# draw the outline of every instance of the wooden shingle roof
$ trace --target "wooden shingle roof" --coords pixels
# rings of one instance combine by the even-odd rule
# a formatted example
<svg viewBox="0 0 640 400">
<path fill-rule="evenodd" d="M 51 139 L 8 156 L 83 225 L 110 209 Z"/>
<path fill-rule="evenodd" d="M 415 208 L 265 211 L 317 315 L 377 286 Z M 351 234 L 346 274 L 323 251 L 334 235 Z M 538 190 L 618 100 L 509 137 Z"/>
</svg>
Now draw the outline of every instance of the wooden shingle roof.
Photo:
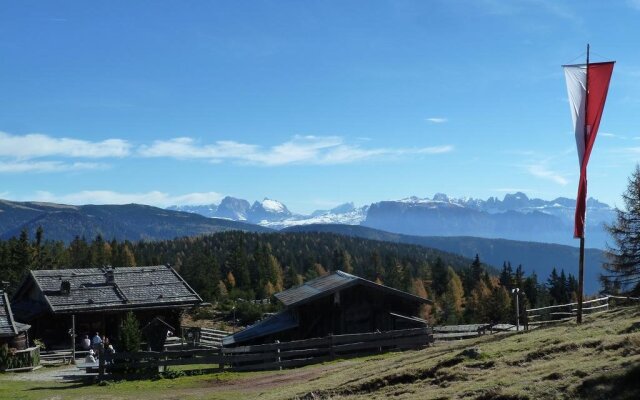
<svg viewBox="0 0 640 400">
<path fill-rule="evenodd" d="M 31 327 L 28 325 L 19 323 L 14 320 L 11 308 L 7 294 L 4 291 L 0 290 L 0 337 L 11 337 L 15 336 L 19 333 L 25 331 Z"/>
<path fill-rule="evenodd" d="M 85 312 L 116 309 L 161 308 L 175 306 L 191 306 L 202 302 L 200 296 L 169 266 L 152 266 L 116 268 L 93 268 L 31 271 L 30 277 L 41 292 L 51 312 L 58 313 Z M 68 292 L 63 289 L 66 284 L 69 288 Z"/>
</svg>

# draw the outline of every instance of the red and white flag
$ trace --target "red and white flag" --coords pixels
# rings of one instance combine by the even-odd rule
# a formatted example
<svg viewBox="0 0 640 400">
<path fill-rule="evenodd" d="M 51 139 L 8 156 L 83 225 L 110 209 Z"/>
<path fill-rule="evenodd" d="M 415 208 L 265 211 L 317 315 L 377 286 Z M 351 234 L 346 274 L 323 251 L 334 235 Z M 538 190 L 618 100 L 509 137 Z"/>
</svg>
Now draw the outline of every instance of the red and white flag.
<svg viewBox="0 0 640 400">
<path fill-rule="evenodd" d="M 587 188 L 587 166 L 597 133 L 607 95 L 609 84 L 615 62 L 603 62 L 601 63 L 593 63 L 563 66 L 565 74 L 569 100 L 574 127 L 575 136 L 580 166 L 580 178 L 576 203 L 574 237 L 579 238 L 584 238 Z"/>
</svg>

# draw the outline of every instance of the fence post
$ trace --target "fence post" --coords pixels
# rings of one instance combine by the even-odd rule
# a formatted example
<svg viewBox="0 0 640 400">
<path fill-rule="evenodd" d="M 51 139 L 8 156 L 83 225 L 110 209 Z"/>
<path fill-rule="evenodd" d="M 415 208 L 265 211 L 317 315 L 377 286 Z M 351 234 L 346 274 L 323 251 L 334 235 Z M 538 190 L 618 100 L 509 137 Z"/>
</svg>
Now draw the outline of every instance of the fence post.
<svg viewBox="0 0 640 400">
<path fill-rule="evenodd" d="M 221 347 L 217 349 L 219 360 L 218 367 L 220 371 L 224 370 L 225 364 L 223 349 L 222 347 Z"/>
<path fill-rule="evenodd" d="M 280 345 L 279 346 L 280 342 L 281 341 L 277 340 L 275 342 L 277 346 L 276 351 L 276 362 L 278 366 L 279 370 L 282 370 L 281 360 L 280 353 L 281 352 Z"/>
<path fill-rule="evenodd" d="M 329 343 L 329 349 L 330 357 L 332 360 L 335 359 L 335 353 L 333 339 L 333 333 L 331 333 L 328 335 Z"/>
</svg>

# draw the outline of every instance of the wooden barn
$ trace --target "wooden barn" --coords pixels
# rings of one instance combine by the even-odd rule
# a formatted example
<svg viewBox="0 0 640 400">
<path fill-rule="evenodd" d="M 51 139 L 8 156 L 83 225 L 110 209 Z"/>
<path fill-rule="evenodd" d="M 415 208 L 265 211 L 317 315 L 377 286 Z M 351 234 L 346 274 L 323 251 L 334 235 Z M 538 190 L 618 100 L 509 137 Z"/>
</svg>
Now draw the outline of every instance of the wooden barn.
<svg viewBox="0 0 640 400">
<path fill-rule="evenodd" d="M 261 321 L 246 329 L 223 339 L 223 346 L 250 345 L 254 344 L 271 343 L 276 340 L 285 341 L 322 337 L 332 334 L 336 335 L 388 331 L 424 327 L 427 322 L 417 317 L 422 305 L 432 304 L 432 301 L 340 271 L 337 271 L 329 275 L 317 278 L 299 286 L 278 293 L 274 296 L 285 305 L 285 309 L 279 313 Z"/>
<path fill-rule="evenodd" d="M 181 310 L 195 306 L 202 302 L 198 294 L 169 266 L 154 266 L 115 268 L 96 268 L 49 270 L 33 270 L 22 283 L 13 297 L 13 310 L 16 319 L 32 325 L 31 337 L 42 339 L 48 347 L 70 347 L 70 332 L 75 328 L 76 344 L 87 335 L 92 336 L 97 332 L 117 342 L 121 322 L 128 311 L 134 312 L 142 328 L 157 316 L 178 330 Z"/>
<path fill-rule="evenodd" d="M 6 292 L 0 290 L 0 345 L 6 344 L 11 348 L 22 350 L 27 348 L 28 338 L 27 334 L 30 326 L 15 321 L 10 303 Z"/>
</svg>

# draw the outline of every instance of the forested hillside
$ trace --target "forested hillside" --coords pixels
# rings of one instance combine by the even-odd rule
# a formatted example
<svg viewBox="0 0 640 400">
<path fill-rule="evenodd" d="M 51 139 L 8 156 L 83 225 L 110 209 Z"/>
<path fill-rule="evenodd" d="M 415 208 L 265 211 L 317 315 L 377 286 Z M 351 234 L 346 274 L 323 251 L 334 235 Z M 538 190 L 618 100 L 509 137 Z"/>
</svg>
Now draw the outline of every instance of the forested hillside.
<svg viewBox="0 0 640 400">
<path fill-rule="evenodd" d="M 415 236 L 392 233 L 362 226 L 334 224 L 312 224 L 314 225 L 296 226 L 285 229 L 286 232 L 326 232 L 377 240 L 418 245 L 460 255 L 465 257 L 472 258 L 477 254 L 486 263 L 497 267 L 510 260 L 514 265 L 522 265 L 526 274 L 536 273 L 540 276 L 549 276 L 554 268 L 569 271 L 577 271 L 579 256 L 579 248 L 560 244 L 531 242 L 463 236 Z M 600 276 L 604 271 L 602 266 L 605 261 L 604 251 L 588 247 L 585 251 L 585 291 L 587 295 L 595 294 L 600 288 Z"/>
<path fill-rule="evenodd" d="M 216 218 L 207 218 L 197 214 L 166 210 L 155 207 L 137 204 L 113 205 L 85 205 L 79 206 L 34 202 L 16 202 L 0 200 L 0 239 L 6 239 L 20 235 L 21 230 L 26 230 L 31 236 L 35 236 L 37 228 L 43 228 L 48 237 L 69 243 L 77 234 L 92 239 L 99 235 L 106 238 L 116 237 L 122 240 L 154 240 L 171 239 L 176 237 L 212 233 L 229 230 L 241 230 L 257 232 L 267 232 L 271 229 L 242 222 Z"/>
<path fill-rule="evenodd" d="M 449 323 L 511 320 L 514 299 L 508 294 L 511 288 L 520 287 L 524 295 L 520 302 L 521 307 L 567 302 L 575 296 L 575 278 L 554 270 L 547 285 L 539 284 L 535 275 L 526 276 L 521 266 L 514 269 L 507 262 L 500 273 L 483 265 L 478 257 L 472 260 L 426 247 L 349 237 L 328 233 L 271 233 L 263 234 L 233 231 L 198 237 L 186 237 L 172 240 L 151 242 L 107 241 L 100 236 L 90 241 L 77 237 L 68 246 L 60 241 L 46 241 L 43 229 L 38 229 L 34 238 L 30 239 L 25 229 L 19 237 L 0 242 L 0 275 L 11 293 L 30 269 L 46 269 L 114 266 L 119 267 L 142 265 L 171 264 L 206 301 L 222 304 L 231 300 L 267 299 L 277 292 L 338 269 L 434 300 L 435 306 L 422 311 L 425 318 Z"/>
</svg>

